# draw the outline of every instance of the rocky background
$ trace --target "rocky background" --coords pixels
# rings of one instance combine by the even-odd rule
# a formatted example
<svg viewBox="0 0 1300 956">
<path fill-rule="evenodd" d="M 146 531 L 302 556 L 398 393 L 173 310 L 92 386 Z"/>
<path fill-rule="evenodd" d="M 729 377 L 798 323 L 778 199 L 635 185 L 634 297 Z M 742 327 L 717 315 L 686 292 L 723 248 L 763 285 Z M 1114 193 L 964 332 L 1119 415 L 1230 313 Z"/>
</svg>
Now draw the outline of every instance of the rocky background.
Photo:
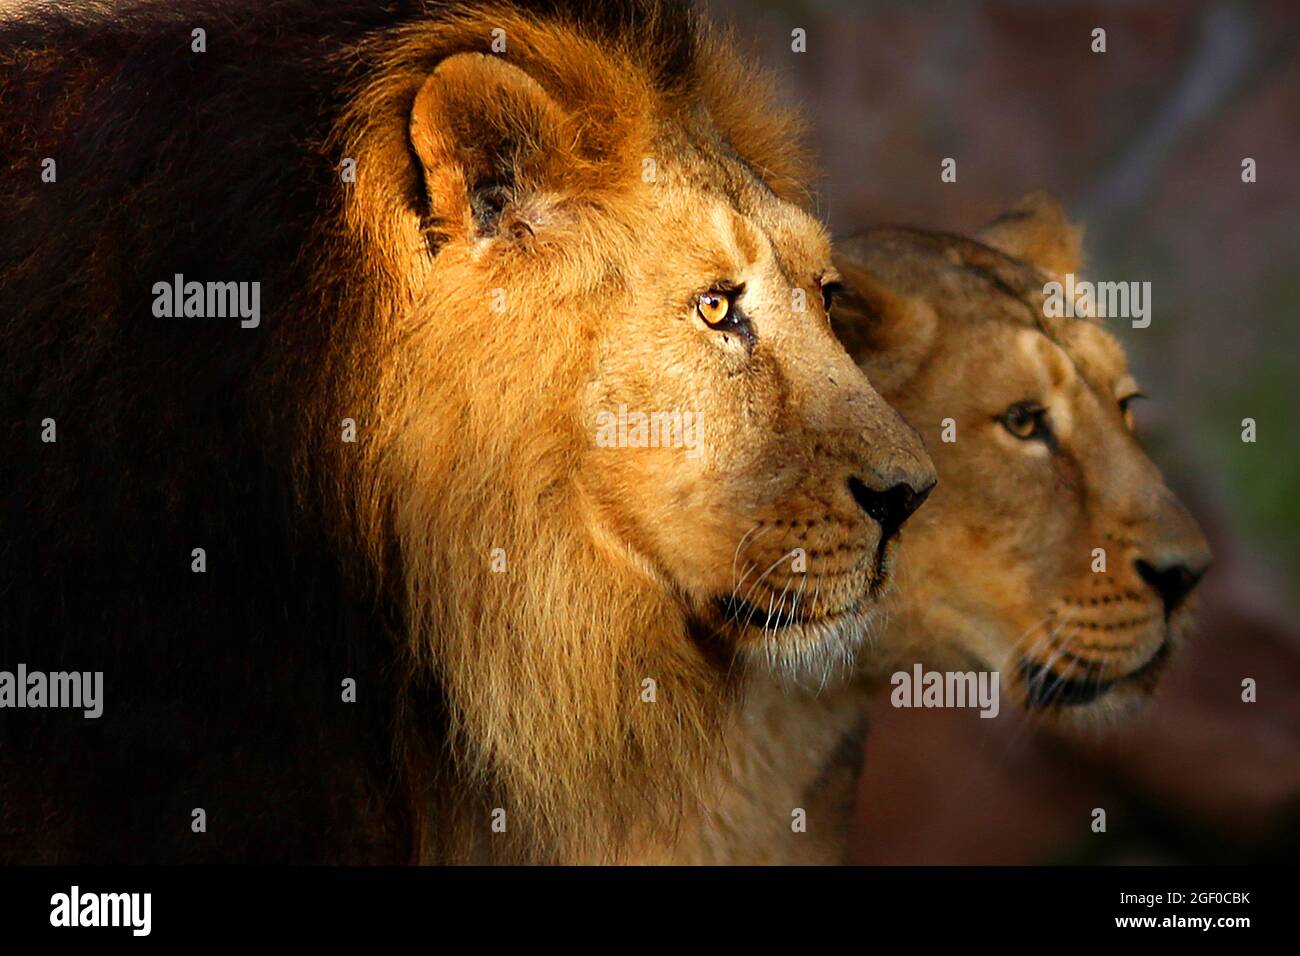
<svg viewBox="0 0 1300 956">
<path fill-rule="evenodd" d="M 1135 405 L 1148 448 L 1211 536 L 1217 562 L 1202 587 L 1202 633 L 1171 667 L 1154 705 L 1128 725 L 1082 742 L 1059 740 L 1009 720 L 981 721 L 974 712 L 892 710 L 883 696 L 874 708 L 852 860 L 861 863 L 1196 862 L 1295 862 L 1300 856 L 1300 511 L 1300 14 L 1294 2 L 1180 2 L 1173 0 L 1110 2 L 896 2 L 711 0 L 709 12 L 735 29 L 736 41 L 779 73 L 786 96 L 805 113 L 824 173 L 817 202 L 836 234 L 887 222 L 971 233 L 1026 192 L 1045 188 L 1062 198 L 1073 218 L 1086 224 L 1087 271 L 1099 277 L 1152 281 L 1154 322 L 1145 330 L 1117 328 L 1149 400 Z M 1257 444 L 1240 442 L 1240 421 L 1249 415 L 1259 423 Z M 957 158 L 957 183 L 940 183 L 942 158 Z M 1258 703 L 1240 702 L 1243 677 L 1258 681 Z M 1107 833 L 1090 831 L 1093 807 L 1107 808 Z M 1091 52 L 1092 29 L 1106 29 L 1107 53 Z M 1244 157 L 1257 160 L 1258 182 L 1240 180 Z M 806 53 L 790 49 L 794 29 L 806 30 Z"/>
</svg>

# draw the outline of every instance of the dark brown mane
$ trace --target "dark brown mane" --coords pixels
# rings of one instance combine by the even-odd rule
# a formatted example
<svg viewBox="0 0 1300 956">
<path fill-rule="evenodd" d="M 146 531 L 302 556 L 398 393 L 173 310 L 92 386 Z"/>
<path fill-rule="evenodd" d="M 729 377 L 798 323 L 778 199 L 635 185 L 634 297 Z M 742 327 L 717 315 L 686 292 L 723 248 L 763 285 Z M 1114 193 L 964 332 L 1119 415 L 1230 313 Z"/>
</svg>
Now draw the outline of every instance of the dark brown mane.
<svg viewBox="0 0 1300 956">
<path fill-rule="evenodd" d="M 327 455 L 301 437 L 337 427 L 342 414 L 365 418 L 361 369 L 377 354 L 370 320 L 385 295 L 366 245 L 336 234 L 339 156 L 329 150 L 351 95 L 370 79 L 387 39 L 435 21 L 501 9 L 567 25 L 626 54 L 671 98 L 695 74 L 695 20 L 686 4 L 603 0 L 496 5 L 342 0 L 148 0 L 119 4 L 49 4 L 0 21 L 0 436 L 8 450 L 0 461 L 0 659 L 46 670 L 104 671 L 108 710 L 99 722 L 55 711 L 11 712 L 0 725 L 0 855 L 3 861 L 407 861 L 420 853 L 412 790 L 454 769 L 436 764 L 418 782 L 407 776 L 399 706 L 418 709 L 436 761 L 442 708 L 436 681 L 405 682 L 402 596 L 366 568 L 371 556 L 341 552 L 336 529 L 350 518 L 346 490 L 331 486 Z M 192 281 L 261 280 L 261 325 L 154 318 L 151 288 L 178 273 Z M 206 29 L 208 54 L 190 54 L 190 30 Z M 342 679 L 357 681 L 357 704 L 341 704 Z M 324 260 L 338 263 L 327 283 L 309 285 Z M 189 829 L 195 807 L 207 815 L 207 837 Z M 44 158 L 57 162 L 57 183 L 41 182 Z M 190 571 L 195 548 L 206 551 L 206 573 Z M 57 443 L 40 440 L 46 419 L 56 422 Z"/>
</svg>

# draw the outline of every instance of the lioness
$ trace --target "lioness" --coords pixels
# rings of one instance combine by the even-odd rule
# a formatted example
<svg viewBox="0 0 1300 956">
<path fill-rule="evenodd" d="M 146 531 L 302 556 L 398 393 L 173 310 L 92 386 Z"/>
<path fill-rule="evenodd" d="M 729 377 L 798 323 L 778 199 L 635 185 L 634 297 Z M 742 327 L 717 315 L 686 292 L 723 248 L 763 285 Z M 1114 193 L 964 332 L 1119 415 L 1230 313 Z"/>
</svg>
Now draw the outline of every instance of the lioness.
<svg viewBox="0 0 1300 956">
<path fill-rule="evenodd" d="M 866 697 L 892 673 L 920 662 L 928 669 L 999 672 L 1004 695 L 1041 719 L 1060 724 L 1119 712 L 1149 696 L 1190 620 L 1189 595 L 1211 561 L 1207 544 L 1195 522 L 1166 486 L 1134 435 L 1131 404 L 1140 394 L 1119 344 L 1096 320 L 1044 318 L 1044 285 L 1079 267 L 1080 236 L 1053 199 L 1034 194 L 995 221 L 978 240 L 910 229 L 873 229 L 837 245 L 836 261 L 848 288 L 832 314 L 837 334 L 877 387 L 925 438 L 941 477 L 930 502 L 909 525 L 886 621 L 862 655 L 859 678 L 851 687 L 815 695 L 757 685 L 732 732 L 730 775 L 721 783 L 712 821 L 682 856 L 716 862 L 835 862 L 843 849 L 843 829 L 852 811 Z"/>
</svg>

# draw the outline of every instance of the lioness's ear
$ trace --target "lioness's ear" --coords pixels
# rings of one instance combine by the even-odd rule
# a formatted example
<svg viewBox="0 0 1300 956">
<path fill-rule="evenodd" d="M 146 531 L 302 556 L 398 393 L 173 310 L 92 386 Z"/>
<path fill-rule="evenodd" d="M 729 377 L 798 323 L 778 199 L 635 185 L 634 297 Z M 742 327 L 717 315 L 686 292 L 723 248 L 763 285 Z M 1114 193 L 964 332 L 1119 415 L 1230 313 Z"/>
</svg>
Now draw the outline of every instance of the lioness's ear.
<svg viewBox="0 0 1300 956">
<path fill-rule="evenodd" d="M 932 347 L 937 327 L 937 317 L 932 307 L 923 299 L 901 293 L 877 273 L 869 253 L 870 239 L 864 236 L 837 243 L 833 257 L 845 290 L 836 298 L 831 317 L 832 325 L 838 338 L 853 359 L 866 370 L 877 389 L 888 396 L 908 380 Z"/>
<path fill-rule="evenodd" d="M 524 71 L 495 56 L 475 53 L 454 55 L 441 62 L 427 78 L 415 98 L 409 122 L 410 141 L 422 167 L 431 228 L 445 238 L 467 239 L 495 235 L 502 226 L 505 210 L 545 184 L 565 155 L 564 141 L 565 113 L 538 83 Z"/>
<path fill-rule="evenodd" d="M 1077 272 L 1081 265 L 1082 228 L 1071 224 L 1059 202 L 1047 193 L 1038 192 L 1027 195 L 1006 212 L 997 217 L 976 237 L 981 241 L 1009 255 L 1026 261 L 1044 271 L 1060 274 Z"/>
</svg>

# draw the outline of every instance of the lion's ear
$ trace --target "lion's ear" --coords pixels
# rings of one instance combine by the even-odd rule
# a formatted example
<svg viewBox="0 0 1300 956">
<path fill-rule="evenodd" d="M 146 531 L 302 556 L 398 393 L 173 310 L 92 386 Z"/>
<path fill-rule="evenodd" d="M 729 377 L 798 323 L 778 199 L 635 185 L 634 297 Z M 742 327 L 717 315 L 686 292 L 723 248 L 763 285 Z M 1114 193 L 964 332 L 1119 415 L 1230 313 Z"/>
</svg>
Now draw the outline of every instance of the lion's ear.
<svg viewBox="0 0 1300 956">
<path fill-rule="evenodd" d="M 435 230 L 448 238 L 470 239 L 497 234 L 506 211 L 558 175 L 566 153 L 564 131 L 568 119 L 560 106 L 529 74 L 497 57 L 475 53 L 454 55 L 441 62 L 426 79 L 415 98 L 409 122 L 410 143 L 422 167 L 428 210 L 424 210 Z"/>
<path fill-rule="evenodd" d="M 977 237 L 981 241 L 1009 255 L 1023 260 L 1047 272 L 1061 274 L 1077 272 L 1081 265 L 1082 228 L 1071 224 L 1058 200 L 1046 193 L 1038 192 L 1025 196 L 1010 209 L 993 220 Z"/>
<path fill-rule="evenodd" d="M 906 383 L 931 349 L 937 328 L 937 317 L 932 307 L 923 299 L 901 293 L 876 271 L 868 237 L 848 239 L 836 245 L 834 260 L 845 290 L 836 298 L 831 317 L 835 333 L 852 358 L 867 371 L 876 388 L 887 396 Z"/>
</svg>

